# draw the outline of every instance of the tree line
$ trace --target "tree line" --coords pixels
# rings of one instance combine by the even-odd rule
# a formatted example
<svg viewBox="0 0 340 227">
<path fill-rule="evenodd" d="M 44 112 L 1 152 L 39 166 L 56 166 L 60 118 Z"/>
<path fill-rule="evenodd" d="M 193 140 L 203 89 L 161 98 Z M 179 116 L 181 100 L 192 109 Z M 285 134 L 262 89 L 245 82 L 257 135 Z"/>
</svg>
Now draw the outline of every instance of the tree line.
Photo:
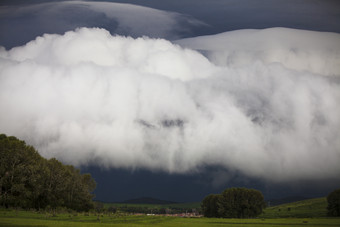
<svg viewBox="0 0 340 227">
<path fill-rule="evenodd" d="M 38 210 L 49 207 L 55 209 L 58 207 L 63 207 L 79 211 L 86 211 L 94 207 L 92 200 L 94 196 L 91 192 L 95 189 L 96 183 L 90 174 L 81 174 L 80 171 L 71 165 L 65 165 L 56 159 L 52 158 L 48 160 L 42 157 L 34 147 L 29 145 L 13 136 L 7 136 L 4 134 L 0 134 L 0 205 L 4 207 L 18 207 L 26 209 L 34 208 Z"/>
<path fill-rule="evenodd" d="M 201 206 L 203 215 L 206 217 L 231 218 L 252 218 L 256 217 L 261 214 L 263 209 L 265 208 L 265 204 L 264 197 L 260 191 L 254 189 L 240 188 L 229 188 L 224 191 L 220 194 L 213 194 L 209 195 L 203 199 Z"/>
<path fill-rule="evenodd" d="M 205 197 L 202 202 L 201 205 L 202 212 L 205 217 L 230 218 L 252 218 L 256 217 L 262 213 L 262 211 L 265 207 L 265 203 L 264 198 L 261 192 L 257 190 L 253 189 L 241 188 L 229 188 L 224 191 L 220 194 L 211 194 Z M 340 189 L 337 189 L 328 194 L 327 198 L 327 216 L 340 217 Z"/>
</svg>

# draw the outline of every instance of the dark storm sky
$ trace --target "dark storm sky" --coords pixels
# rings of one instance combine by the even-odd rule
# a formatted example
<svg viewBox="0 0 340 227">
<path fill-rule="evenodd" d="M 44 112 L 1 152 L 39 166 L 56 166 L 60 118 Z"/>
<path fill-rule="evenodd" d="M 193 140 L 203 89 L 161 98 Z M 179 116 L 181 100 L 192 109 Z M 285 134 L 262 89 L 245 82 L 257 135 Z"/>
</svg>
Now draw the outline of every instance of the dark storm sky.
<svg viewBox="0 0 340 227">
<path fill-rule="evenodd" d="M 181 26 L 185 27 L 184 31 L 178 33 L 177 38 L 191 37 L 210 34 L 215 34 L 227 31 L 242 29 L 260 29 L 274 27 L 284 27 L 319 31 L 340 32 L 340 4 L 338 0 L 238 0 L 168 0 L 112 0 L 106 2 L 129 3 L 167 11 L 176 12 L 196 19 L 206 24 L 200 26 L 186 27 L 185 23 L 179 22 Z M 18 14 L 13 8 L 5 10 L 13 11 L 12 15 L 3 15 L 0 19 L 0 29 L 7 32 L 0 34 L 0 43 L 4 46 L 8 48 L 18 45 L 22 45 L 40 35 L 46 33 L 57 33 L 61 34 L 77 27 L 101 27 L 106 29 L 113 33 L 136 36 L 136 35 L 116 30 L 116 20 L 110 20 L 102 14 L 88 11 L 84 9 L 80 10 L 78 8 L 65 10 L 54 14 L 40 16 L 44 12 L 35 11 Z M 1 1 L 0 6 L 17 6 L 16 9 L 20 9 L 22 5 L 30 5 L 49 2 L 63 2 L 61 1 L 27 0 L 17 0 L 7 1 Z M 167 37 L 162 36 L 162 38 L 172 38 L 171 36 Z"/>
<path fill-rule="evenodd" d="M 299 195 L 307 197 L 324 196 L 340 184 L 331 179 L 312 181 L 298 181 L 275 184 L 258 179 L 251 178 L 217 167 L 206 168 L 199 173 L 173 174 L 145 170 L 103 169 L 96 166 L 82 167 L 82 171 L 91 173 L 97 182 L 96 199 L 104 201 L 120 201 L 140 197 L 153 197 L 161 199 L 182 202 L 199 201 L 209 193 L 219 193 L 226 188 L 235 186 L 250 187 L 261 190 L 267 199 Z M 284 27 L 320 31 L 336 32 L 340 34 L 340 1 L 334 0 L 126 0 L 111 1 L 112 2 L 136 4 L 166 11 L 170 11 L 179 13 L 202 22 L 199 26 L 190 26 L 190 29 L 180 31 L 174 37 L 179 38 L 192 37 L 240 29 L 247 29 L 251 28 L 258 29 L 274 27 Z M 44 33 L 62 33 L 80 26 L 93 27 L 103 27 L 116 34 L 117 21 L 109 19 L 101 14 L 73 9 L 66 12 L 58 12 L 52 15 L 41 15 L 41 12 L 29 11 L 25 13 L 10 12 L 23 6 L 48 2 L 41 0 L 13 0 L 0 2 L 1 9 L 0 14 L 0 45 L 8 49 L 25 43 Z M 185 27 L 187 23 L 183 17 L 179 23 Z M 163 38 L 172 37 L 170 33 Z M 131 35 L 124 31 L 122 35 Z M 48 18 L 48 23 L 41 21 Z"/>
</svg>

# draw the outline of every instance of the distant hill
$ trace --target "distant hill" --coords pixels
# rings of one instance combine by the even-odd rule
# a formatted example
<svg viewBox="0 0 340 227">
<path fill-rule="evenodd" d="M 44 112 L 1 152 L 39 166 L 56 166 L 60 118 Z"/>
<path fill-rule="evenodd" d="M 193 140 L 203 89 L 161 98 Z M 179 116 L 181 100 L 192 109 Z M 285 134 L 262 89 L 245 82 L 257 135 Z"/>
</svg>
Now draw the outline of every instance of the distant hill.
<svg viewBox="0 0 340 227">
<path fill-rule="evenodd" d="M 323 198 L 308 199 L 290 203 L 287 203 L 276 206 L 267 207 L 261 215 L 260 217 L 263 218 L 290 218 L 288 217 L 295 218 L 309 218 L 326 217 L 327 215 L 327 202 L 326 197 L 321 197 Z"/>
<path fill-rule="evenodd" d="M 310 199 L 310 198 L 299 196 L 290 196 L 292 197 L 287 197 L 278 199 L 274 199 L 268 200 L 266 201 L 268 206 L 270 207 L 271 206 L 275 206 L 283 204 L 295 202 L 305 200 Z"/>
<path fill-rule="evenodd" d="M 167 204 L 177 204 L 177 202 L 171 201 L 162 200 L 148 197 L 141 197 L 143 198 L 138 198 L 127 200 L 118 203 L 129 204 L 156 204 L 160 205 Z"/>
</svg>

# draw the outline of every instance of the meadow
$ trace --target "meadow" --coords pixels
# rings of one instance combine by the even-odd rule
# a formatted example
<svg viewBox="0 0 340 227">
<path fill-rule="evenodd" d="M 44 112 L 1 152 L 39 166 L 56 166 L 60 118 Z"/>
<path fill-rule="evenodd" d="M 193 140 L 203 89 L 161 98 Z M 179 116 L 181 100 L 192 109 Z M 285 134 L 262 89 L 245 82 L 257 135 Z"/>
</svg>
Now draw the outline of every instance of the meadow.
<svg viewBox="0 0 340 227">
<path fill-rule="evenodd" d="M 175 217 L 153 216 L 148 216 L 144 215 L 140 216 L 132 215 L 107 215 L 89 214 L 85 213 L 81 214 L 59 214 L 55 217 L 45 214 L 27 211 L 0 211 L 0 226 L 16 227 L 33 226 L 37 227 L 76 226 L 92 227 L 101 226 L 165 226 L 169 227 L 176 226 L 199 226 L 269 226 L 321 226 L 340 226 L 340 218 L 278 218 L 266 219 L 262 218 L 252 219 L 229 219 L 207 218 L 187 218 Z"/>
<path fill-rule="evenodd" d="M 90 227 L 103 226 L 164 226 L 168 227 L 177 226 L 189 227 L 194 226 L 200 227 L 207 226 L 235 226 L 239 227 L 246 226 L 311 226 L 340 226 L 340 218 L 330 218 L 326 217 L 326 202 L 325 198 L 318 198 L 316 199 L 306 200 L 273 207 L 269 207 L 265 209 L 263 214 L 259 218 L 251 219 L 232 219 L 210 218 L 191 218 L 141 215 L 129 215 L 119 212 L 114 214 L 90 212 L 91 213 L 63 212 L 59 213 L 55 216 L 48 212 L 25 211 L 19 210 L 0 210 L 0 226 L 14 227 L 35 226 L 35 227 L 78 226 Z M 180 206 L 189 206 L 189 204 L 177 204 Z M 142 206 L 152 206 L 144 204 Z"/>
<path fill-rule="evenodd" d="M 317 198 L 304 200 L 271 207 L 267 207 L 264 211 L 262 215 L 260 215 L 260 218 L 314 218 L 327 217 L 327 201 L 325 197 L 321 197 L 323 198 Z"/>
</svg>

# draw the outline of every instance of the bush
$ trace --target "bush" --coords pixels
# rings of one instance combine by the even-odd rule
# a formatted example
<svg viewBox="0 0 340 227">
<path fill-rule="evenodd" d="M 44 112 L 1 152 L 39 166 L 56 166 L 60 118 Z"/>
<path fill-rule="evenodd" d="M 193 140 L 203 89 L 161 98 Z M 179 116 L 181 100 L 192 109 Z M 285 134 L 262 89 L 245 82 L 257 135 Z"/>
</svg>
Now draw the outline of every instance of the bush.
<svg viewBox="0 0 340 227">
<path fill-rule="evenodd" d="M 201 205 L 203 215 L 206 217 L 218 217 L 218 200 L 220 196 L 219 194 L 211 194 L 204 198 Z"/>
<path fill-rule="evenodd" d="M 219 199 L 218 204 L 218 212 L 220 217 L 229 218 L 252 218 L 257 216 L 261 214 L 262 210 L 265 206 L 264 198 L 261 192 L 257 190 L 253 189 L 241 188 L 231 188 L 224 191 Z"/>
<path fill-rule="evenodd" d="M 340 189 L 337 189 L 330 193 L 327 197 L 328 206 L 327 207 L 328 212 L 328 216 L 340 216 Z"/>
<path fill-rule="evenodd" d="M 203 199 L 201 207 L 204 217 L 212 217 L 235 218 L 250 218 L 255 217 L 262 213 L 262 210 L 265 206 L 264 198 L 261 192 L 257 190 L 253 189 L 239 188 L 231 188 L 226 190 L 222 193 L 217 195 L 210 195 Z"/>
</svg>

